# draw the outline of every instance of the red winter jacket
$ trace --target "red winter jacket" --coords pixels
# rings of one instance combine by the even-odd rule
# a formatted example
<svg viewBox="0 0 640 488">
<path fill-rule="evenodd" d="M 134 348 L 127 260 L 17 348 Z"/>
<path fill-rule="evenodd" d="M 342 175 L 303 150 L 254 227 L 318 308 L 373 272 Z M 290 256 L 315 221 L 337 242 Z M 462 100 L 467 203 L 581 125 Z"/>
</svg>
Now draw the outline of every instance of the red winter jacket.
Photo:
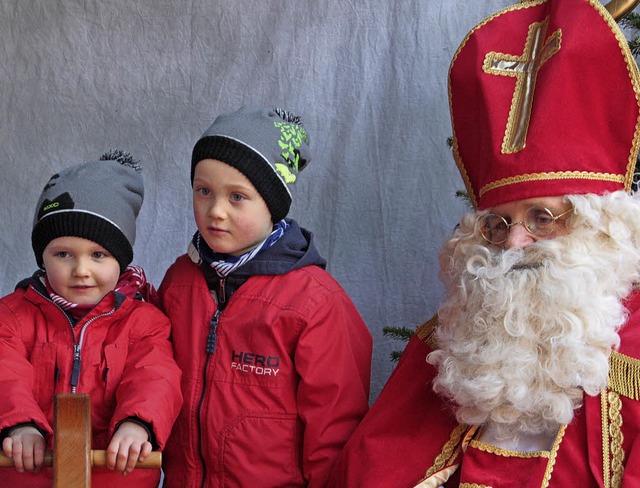
<svg viewBox="0 0 640 488">
<path fill-rule="evenodd" d="M 0 300 L 0 423 L 0 430 L 31 421 L 46 433 L 47 449 L 52 449 L 53 402 L 55 394 L 70 393 L 74 360 L 74 345 L 79 346 L 80 370 L 76 393 L 89 393 L 91 401 L 92 449 L 105 449 L 118 423 L 129 417 L 136 417 L 152 426 L 157 446 L 162 450 L 181 405 L 180 372 L 173 358 L 169 336 L 170 325 L 167 318 L 152 305 L 111 292 L 73 328 L 68 318 L 44 293 L 31 285 L 25 289 L 19 289 Z M 126 477 L 105 469 L 93 469 L 92 487 L 156 487 L 160 476 L 159 470 L 136 469 Z M 37 474 L 16 472 L 14 468 L 0 468 L 0 486 L 23 487 L 52 486 L 52 468 L 46 468 Z"/>
<path fill-rule="evenodd" d="M 170 437 L 165 454 L 165 488 L 218 487 L 324 487 L 333 462 L 368 408 L 371 352 L 371 336 L 355 307 L 345 292 L 333 278 L 319 266 L 306 266 L 278 275 L 253 275 L 233 293 L 220 315 L 201 270 L 185 255 L 178 259 L 165 276 L 160 292 L 165 311 L 171 320 L 176 359 L 183 372 L 182 384 L 185 403 Z"/>
</svg>

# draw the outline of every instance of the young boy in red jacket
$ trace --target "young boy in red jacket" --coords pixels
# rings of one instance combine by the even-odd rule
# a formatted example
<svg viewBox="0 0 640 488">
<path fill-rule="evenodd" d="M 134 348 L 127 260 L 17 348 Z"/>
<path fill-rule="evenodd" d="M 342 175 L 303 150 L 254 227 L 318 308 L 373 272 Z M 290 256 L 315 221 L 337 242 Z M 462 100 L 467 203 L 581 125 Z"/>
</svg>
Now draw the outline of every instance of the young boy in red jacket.
<svg viewBox="0 0 640 488">
<path fill-rule="evenodd" d="M 141 300 L 150 298 L 153 291 L 140 268 L 129 265 L 132 260 L 137 216 L 143 200 L 143 184 L 138 164 L 128 154 L 116 151 L 105 155 L 102 159 L 67 168 L 50 178 L 38 201 L 32 234 L 32 245 L 40 271 L 18 284 L 14 292 L 0 300 L 0 433 L 3 453 L 13 459 L 16 469 L 0 469 L 0 486 L 23 487 L 51 487 L 53 478 L 52 468 L 43 468 L 45 448 L 52 449 L 54 396 L 60 393 L 86 393 L 91 396 L 92 449 L 107 449 L 107 469 L 93 469 L 92 487 L 157 487 L 161 470 L 133 470 L 137 461 L 145 459 L 153 449 L 162 449 L 181 405 L 180 372 L 173 358 L 169 336 L 170 322 L 156 307 Z"/>
<path fill-rule="evenodd" d="M 309 161 L 308 136 L 298 117 L 279 109 L 244 108 L 234 113 L 218 117 L 193 148 L 191 171 L 194 213 L 197 229 L 187 252 L 170 267 L 160 288 L 161 302 L 171 321 L 176 359 L 183 372 L 182 386 L 185 402 L 165 451 L 165 487 L 323 487 L 334 460 L 368 408 L 372 340 L 369 331 L 348 295 L 324 269 L 326 263 L 315 247 L 311 233 L 286 217 L 292 200 L 288 186 Z"/>
</svg>

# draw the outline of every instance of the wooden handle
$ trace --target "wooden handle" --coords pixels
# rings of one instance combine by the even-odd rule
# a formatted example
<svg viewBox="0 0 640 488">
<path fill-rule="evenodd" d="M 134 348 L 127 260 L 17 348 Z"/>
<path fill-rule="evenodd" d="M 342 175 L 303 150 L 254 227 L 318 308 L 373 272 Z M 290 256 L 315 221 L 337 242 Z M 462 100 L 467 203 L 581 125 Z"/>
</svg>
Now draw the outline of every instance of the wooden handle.
<svg viewBox="0 0 640 488">
<path fill-rule="evenodd" d="M 136 463 L 136 468 L 149 469 L 160 469 L 162 462 L 162 456 L 160 451 L 154 451 L 143 461 Z M 98 468 L 106 468 L 106 450 L 91 450 L 91 467 Z M 13 467 L 14 465 L 13 459 L 8 457 L 0 452 L 0 467 Z M 53 451 L 47 451 L 45 454 L 44 466 L 49 467 L 53 466 Z"/>
<path fill-rule="evenodd" d="M 136 468 L 151 469 L 160 469 L 162 464 L 162 454 L 158 451 L 154 451 L 143 461 L 138 461 L 136 464 Z M 106 467 L 106 450 L 91 450 L 91 466 L 95 468 L 102 468 Z"/>
<path fill-rule="evenodd" d="M 14 463 L 12 458 L 7 457 L 4 453 L 0 452 L 0 468 L 5 468 L 14 467 Z M 45 453 L 44 466 L 51 467 L 53 464 L 53 451 L 46 451 Z"/>
</svg>

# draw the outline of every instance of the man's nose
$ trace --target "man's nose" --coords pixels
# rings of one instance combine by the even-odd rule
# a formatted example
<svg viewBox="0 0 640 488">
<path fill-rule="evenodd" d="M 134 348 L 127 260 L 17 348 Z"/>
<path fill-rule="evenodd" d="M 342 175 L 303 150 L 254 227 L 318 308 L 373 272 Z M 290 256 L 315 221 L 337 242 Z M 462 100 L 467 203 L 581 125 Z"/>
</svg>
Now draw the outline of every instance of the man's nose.
<svg viewBox="0 0 640 488">
<path fill-rule="evenodd" d="M 517 223 L 510 227 L 509 233 L 506 241 L 504 242 L 503 247 L 506 249 L 519 248 L 523 248 L 535 242 L 535 240 L 531 234 L 527 231 L 523 223 Z"/>
</svg>

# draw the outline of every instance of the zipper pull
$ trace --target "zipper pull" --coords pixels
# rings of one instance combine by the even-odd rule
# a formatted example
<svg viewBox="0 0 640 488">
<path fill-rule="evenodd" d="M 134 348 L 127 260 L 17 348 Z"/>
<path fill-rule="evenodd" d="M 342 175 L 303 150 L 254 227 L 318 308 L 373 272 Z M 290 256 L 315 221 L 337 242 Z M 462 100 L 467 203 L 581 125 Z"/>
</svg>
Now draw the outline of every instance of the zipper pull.
<svg viewBox="0 0 640 488">
<path fill-rule="evenodd" d="M 219 283 L 219 288 L 218 299 L 220 304 L 224 304 L 226 301 L 226 289 L 225 291 L 226 278 L 220 278 Z"/>
<path fill-rule="evenodd" d="M 74 392 L 79 382 L 80 371 L 81 367 L 80 346 L 75 344 L 74 348 L 73 365 L 71 378 L 71 382 L 72 392 Z"/>
<path fill-rule="evenodd" d="M 210 322 L 210 327 L 209 332 L 207 337 L 206 348 L 206 353 L 211 354 L 215 351 L 215 349 L 217 342 L 217 334 L 216 334 L 220 312 L 219 308 L 214 314 Z"/>
</svg>

